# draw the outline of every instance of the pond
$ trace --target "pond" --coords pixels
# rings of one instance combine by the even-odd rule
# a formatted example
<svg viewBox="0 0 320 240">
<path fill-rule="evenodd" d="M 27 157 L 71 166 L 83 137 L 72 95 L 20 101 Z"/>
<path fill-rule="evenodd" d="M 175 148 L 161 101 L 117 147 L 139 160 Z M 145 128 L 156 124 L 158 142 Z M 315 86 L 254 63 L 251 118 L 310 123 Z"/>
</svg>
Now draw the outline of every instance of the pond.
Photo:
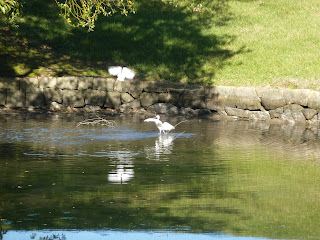
<svg viewBox="0 0 320 240">
<path fill-rule="evenodd" d="M 174 125 L 181 122 L 171 133 L 160 135 L 154 123 L 144 122 L 142 118 L 129 116 L 99 116 L 116 123 L 114 128 L 97 124 L 77 126 L 79 122 L 94 117 L 94 115 L 59 114 L 0 115 L 0 239 L 145 239 L 245 239 L 314 239 L 320 236 L 319 220 L 320 214 L 319 202 L 320 192 L 320 142 L 317 131 L 300 126 L 280 125 L 246 121 L 216 121 L 205 119 L 163 118 Z"/>
</svg>

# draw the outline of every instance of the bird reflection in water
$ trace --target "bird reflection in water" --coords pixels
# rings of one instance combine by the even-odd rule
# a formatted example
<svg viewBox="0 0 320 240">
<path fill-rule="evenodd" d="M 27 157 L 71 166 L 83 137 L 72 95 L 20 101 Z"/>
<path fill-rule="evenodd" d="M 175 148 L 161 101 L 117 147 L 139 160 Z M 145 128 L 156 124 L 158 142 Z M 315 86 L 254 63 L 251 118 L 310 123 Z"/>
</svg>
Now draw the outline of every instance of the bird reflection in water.
<svg viewBox="0 0 320 240">
<path fill-rule="evenodd" d="M 169 155 L 172 153 L 173 145 L 173 141 L 176 137 L 172 136 L 174 135 L 167 134 L 165 135 L 159 135 L 155 142 L 155 146 L 153 147 L 146 147 L 145 150 L 146 154 L 148 159 L 155 160 L 169 160 L 164 156 Z"/>
<path fill-rule="evenodd" d="M 110 171 L 108 175 L 108 180 L 110 183 L 117 184 L 127 184 L 134 176 L 134 167 L 132 159 L 133 154 L 129 151 L 117 151 L 112 158 L 114 158 L 115 159 L 111 162 L 111 166 L 117 167 L 116 168 Z"/>
</svg>

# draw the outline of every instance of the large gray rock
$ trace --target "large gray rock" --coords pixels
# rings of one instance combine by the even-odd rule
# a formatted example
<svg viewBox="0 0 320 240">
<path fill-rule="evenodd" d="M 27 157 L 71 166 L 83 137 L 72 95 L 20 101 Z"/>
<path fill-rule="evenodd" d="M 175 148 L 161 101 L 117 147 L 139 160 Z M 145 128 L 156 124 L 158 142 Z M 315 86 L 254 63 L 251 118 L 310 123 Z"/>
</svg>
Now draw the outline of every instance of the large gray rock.
<svg viewBox="0 0 320 240">
<path fill-rule="evenodd" d="M 131 83 L 129 93 L 135 98 L 139 98 L 141 93 L 143 92 L 144 84 L 144 82 L 143 81 L 139 81 L 135 80 Z"/>
<path fill-rule="evenodd" d="M 162 102 L 170 103 L 174 105 L 179 105 L 180 100 L 181 96 L 184 91 L 185 90 L 181 90 L 173 89 L 167 92 L 159 93 L 159 101 Z"/>
<path fill-rule="evenodd" d="M 283 95 L 286 102 L 286 105 L 293 104 L 297 104 L 303 106 L 307 106 L 308 102 L 308 96 L 311 91 L 310 90 L 302 89 L 293 89 L 295 90 L 288 89 L 284 89 L 283 91 Z"/>
<path fill-rule="evenodd" d="M 257 89 L 257 95 L 260 97 L 262 106 L 267 110 L 271 110 L 282 107 L 286 105 L 286 101 L 283 94 L 284 90 L 280 89 L 270 89 L 261 88 Z"/>
<path fill-rule="evenodd" d="M 195 112 L 196 112 L 198 116 L 204 116 L 209 114 L 213 114 L 212 113 L 210 110 L 206 109 L 196 109 Z"/>
<path fill-rule="evenodd" d="M 92 79 L 92 87 L 94 90 L 98 90 L 112 92 L 114 89 L 116 79 L 112 78 L 108 78 L 96 77 Z M 80 86 L 80 83 L 79 84 Z"/>
<path fill-rule="evenodd" d="M 312 119 L 308 120 L 307 119 L 307 123 L 311 126 L 315 127 L 317 130 L 318 124 L 318 120 L 319 122 L 318 118 L 318 114 L 316 114 Z"/>
<path fill-rule="evenodd" d="M 236 117 L 249 119 L 256 120 L 268 120 L 270 119 L 270 115 L 268 111 L 252 111 L 235 108 L 227 107 L 225 109 L 226 113 L 230 116 L 236 116 Z"/>
<path fill-rule="evenodd" d="M 320 109 L 320 92 L 315 91 L 312 91 L 308 94 L 307 101 L 308 104 L 307 105 L 308 107 L 319 111 Z"/>
<path fill-rule="evenodd" d="M 26 106 L 42 107 L 46 105 L 45 99 L 45 95 L 43 89 L 41 88 L 33 88 L 35 89 L 29 88 L 31 89 L 26 90 Z"/>
<path fill-rule="evenodd" d="M 152 105 L 158 102 L 159 100 L 159 95 L 156 93 L 151 93 L 143 92 L 140 96 L 141 105 L 142 107 L 147 108 Z"/>
<path fill-rule="evenodd" d="M 126 104 L 122 104 L 119 108 L 120 112 L 123 113 L 129 113 L 132 109 L 130 103 L 124 103 Z"/>
<path fill-rule="evenodd" d="M 106 91 L 94 90 L 87 90 L 84 92 L 85 96 L 85 104 L 88 105 L 103 107 L 105 103 L 106 99 Z"/>
<path fill-rule="evenodd" d="M 133 101 L 135 99 L 128 93 L 122 93 L 120 94 L 121 102 L 124 103 L 129 103 Z"/>
<path fill-rule="evenodd" d="M 171 104 L 167 103 L 159 103 L 152 105 L 149 107 L 147 109 L 148 112 L 154 112 L 158 114 L 176 115 L 178 115 L 179 111 L 179 109 L 175 106 Z"/>
<path fill-rule="evenodd" d="M 254 88 L 246 87 L 240 87 L 240 88 L 224 86 L 218 86 L 216 87 L 212 87 L 207 90 L 207 95 L 206 104 L 208 109 L 218 111 L 222 111 L 224 107 L 238 108 L 246 110 L 258 110 L 263 109 L 260 102 L 260 98 L 258 97 Z"/>
<path fill-rule="evenodd" d="M 103 106 L 110 108 L 118 108 L 121 104 L 120 93 L 118 92 L 107 92 L 106 94 L 106 98 L 105 105 Z"/>
<path fill-rule="evenodd" d="M 56 102 L 62 104 L 63 100 L 63 90 L 51 88 L 44 88 L 43 91 L 46 101 L 47 104 L 50 104 L 50 102 Z"/>
<path fill-rule="evenodd" d="M 83 91 L 77 90 L 64 90 L 62 91 L 63 97 L 63 105 L 66 106 L 74 107 L 78 108 L 79 107 L 84 107 L 85 103 L 84 99 L 85 97 L 85 95 Z"/>
<path fill-rule="evenodd" d="M 200 108 L 206 108 L 205 93 L 205 89 L 203 88 L 200 88 L 192 90 L 187 89 L 183 92 L 179 99 L 179 106 L 181 107 Z"/>
<path fill-rule="evenodd" d="M 33 90 L 34 89 L 38 88 L 39 86 L 39 78 L 25 78 L 20 80 L 20 90 L 24 90 L 25 91 L 29 89 Z"/>
<path fill-rule="evenodd" d="M 172 90 L 177 89 L 183 90 L 184 89 L 192 87 L 192 84 L 191 86 L 186 84 L 173 82 L 155 81 L 145 81 L 143 85 L 143 90 L 146 92 L 154 92 L 158 93 L 169 92 Z"/>
<path fill-rule="evenodd" d="M 91 78 L 81 77 L 75 77 L 71 76 L 73 77 L 41 77 L 38 79 L 40 88 L 50 88 L 59 89 L 70 90 L 74 90 L 78 89 L 79 78 L 80 79 L 82 79 L 79 81 L 93 82 L 89 79 Z"/>
<path fill-rule="evenodd" d="M 20 79 L 16 78 L 10 78 L 0 77 L 0 89 L 6 89 L 15 90 L 19 90 L 20 86 L 19 87 L 20 83 Z"/>
<path fill-rule="evenodd" d="M 314 109 L 313 109 L 306 108 L 302 109 L 302 112 L 307 120 L 311 120 L 317 113 L 318 112 Z"/>
<path fill-rule="evenodd" d="M 261 104 L 260 99 L 257 95 L 255 88 L 249 87 L 240 87 L 236 88 L 233 88 L 234 92 L 234 99 L 236 107 L 239 108 L 249 110 L 261 110 L 262 108 Z"/>
<path fill-rule="evenodd" d="M 94 79 L 95 78 L 79 77 L 78 80 L 78 84 L 77 89 L 81 91 L 84 90 L 93 89 Z"/>
<path fill-rule="evenodd" d="M 189 117 L 194 117 L 198 115 L 196 111 L 197 110 L 195 110 L 191 108 L 189 108 L 181 107 L 179 111 L 179 114 L 182 115 Z"/>
<path fill-rule="evenodd" d="M 116 80 L 114 87 L 114 91 L 120 92 L 122 93 L 129 92 L 130 90 L 131 85 L 131 81 L 130 80 L 120 81 Z"/>
<path fill-rule="evenodd" d="M 231 102 L 229 102 L 230 96 L 232 96 L 233 95 L 232 90 L 232 88 L 225 86 L 215 86 L 208 89 L 207 88 L 207 93 L 206 104 L 208 109 L 210 110 L 219 111 L 217 112 L 224 111 L 225 106 L 226 107 L 230 107 L 234 108 L 236 107 L 235 103 Z"/>
<path fill-rule="evenodd" d="M 135 110 L 140 109 L 141 108 L 141 104 L 139 99 L 136 99 L 131 102 L 130 103 L 130 107 Z"/>
<path fill-rule="evenodd" d="M 58 87 L 58 78 L 54 77 L 39 77 L 38 79 L 38 83 L 40 88 L 48 88 L 57 89 Z"/>
<path fill-rule="evenodd" d="M 14 90 L 12 90 L 8 89 L 7 91 L 6 106 L 10 108 L 18 108 L 25 107 L 26 99 L 26 95 L 24 91 Z"/>
<path fill-rule="evenodd" d="M 281 117 L 283 113 L 284 112 L 283 107 L 279 107 L 281 108 L 277 108 L 273 110 L 270 110 L 269 113 L 271 118 L 281 118 Z"/>
<path fill-rule="evenodd" d="M 294 124 L 298 122 L 301 123 L 305 123 L 306 121 L 306 119 L 303 113 L 303 109 L 305 109 L 301 106 L 296 104 L 291 104 L 293 105 L 286 105 L 284 108 L 284 112 L 281 117 L 282 120 L 291 124 Z"/>
<path fill-rule="evenodd" d="M 80 77 L 58 77 L 60 78 L 56 78 L 56 84 L 55 88 L 65 90 L 77 90 L 78 88 L 79 79 Z M 80 78 L 85 80 L 89 82 L 90 82 L 90 79 L 88 78 L 82 77 Z"/>
<path fill-rule="evenodd" d="M 230 107 L 225 107 L 225 112 L 226 112 L 228 116 L 234 116 L 242 118 L 248 118 L 248 112 L 250 111 L 241 109 Z"/>
<path fill-rule="evenodd" d="M 101 107 L 99 106 L 86 105 L 83 109 L 85 112 L 96 112 L 101 111 Z"/>
<path fill-rule="evenodd" d="M 249 111 L 248 116 L 249 119 L 256 120 L 260 120 L 265 121 L 263 120 L 268 120 L 270 119 L 270 115 L 268 111 Z"/>
</svg>

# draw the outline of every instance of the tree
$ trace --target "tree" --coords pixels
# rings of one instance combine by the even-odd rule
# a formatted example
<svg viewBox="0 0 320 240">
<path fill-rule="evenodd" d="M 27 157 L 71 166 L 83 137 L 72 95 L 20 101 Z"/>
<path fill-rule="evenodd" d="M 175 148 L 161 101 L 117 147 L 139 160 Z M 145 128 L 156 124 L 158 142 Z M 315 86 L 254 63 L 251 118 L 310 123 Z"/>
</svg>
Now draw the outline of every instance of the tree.
<svg viewBox="0 0 320 240">
<path fill-rule="evenodd" d="M 135 9 L 133 0 L 55 0 L 60 9 L 60 15 L 65 18 L 67 22 L 71 25 L 75 27 L 87 27 L 88 31 L 92 31 L 94 28 L 99 15 L 110 16 L 117 12 L 119 12 L 124 15 L 135 12 Z M 12 21 L 16 19 L 20 14 L 20 9 L 24 0 L 0 0 L 0 8 L 6 20 Z M 172 4 L 174 6 L 187 6 L 192 8 L 194 12 L 200 12 L 202 8 L 202 3 L 206 3 L 206 5 L 210 5 L 210 3 L 216 1 L 210 0 L 157 0 L 168 4 Z M 216 0 L 219 1 L 224 1 L 222 0 Z"/>
<path fill-rule="evenodd" d="M 64 0 L 64 2 L 59 0 L 55 0 L 61 11 L 61 15 L 73 26 L 78 27 L 76 26 L 88 27 L 88 31 L 92 31 L 95 26 L 95 22 L 100 14 L 102 14 L 105 16 L 110 16 L 119 10 L 122 14 L 126 15 L 130 12 L 135 13 L 134 2 L 130 0 Z M 217 1 L 211 0 L 158 0 L 165 3 L 170 4 L 174 6 L 187 6 L 191 8 L 195 12 L 200 12 L 202 8 L 202 2 L 208 6 Z M 222 0 L 216 0 L 219 1 L 224 1 Z"/>
<path fill-rule="evenodd" d="M 19 16 L 20 12 L 20 8 L 21 4 L 19 4 L 19 2 L 15 0 L 0 0 L 0 11 L 2 14 L 1 18 L 6 20 L 7 21 L 12 22 Z"/>
<path fill-rule="evenodd" d="M 134 3 L 130 0 L 64 0 L 64 2 L 57 0 L 55 0 L 61 11 L 61 15 L 66 19 L 68 23 L 75 27 L 80 26 L 84 27 L 88 27 L 88 31 L 92 31 L 95 26 L 95 22 L 100 14 L 102 14 L 105 16 L 110 16 L 119 10 L 122 14 L 126 15 L 130 12 L 134 12 Z"/>
</svg>

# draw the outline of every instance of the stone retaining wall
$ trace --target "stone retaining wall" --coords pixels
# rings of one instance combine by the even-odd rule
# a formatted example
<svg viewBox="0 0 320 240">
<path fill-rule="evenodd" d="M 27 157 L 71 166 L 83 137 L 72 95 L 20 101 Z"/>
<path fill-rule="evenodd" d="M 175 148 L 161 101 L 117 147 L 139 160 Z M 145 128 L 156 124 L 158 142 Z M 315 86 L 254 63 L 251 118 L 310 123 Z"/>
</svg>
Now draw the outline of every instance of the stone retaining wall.
<svg viewBox="0 0 320 240">
<path fill-rule="evenodd" d="M 320 108 L 320 92 L 301 89 L 297 90 L 243 87 L 212 86 L 208 87 L 178 83 L 140 81 L 136 80 L 120 82 L 112 78 L 88 77 L 41 77 L 39 78 L 0 78 L 0 105 L 2 109 L 29 108 L 45 108 L 55 111 L 66 109 L 82 109 L 86 111 L 97 111 L 103 109 L 113 109 L 120 112 L 141 111 L 146 111 L 159 114 L 195 116 L 215 113 L 220 116 L 260 120 L 269 120 L 276 119 L 291 123 L 298 123 L 318 124 Z"/>
</svg>

